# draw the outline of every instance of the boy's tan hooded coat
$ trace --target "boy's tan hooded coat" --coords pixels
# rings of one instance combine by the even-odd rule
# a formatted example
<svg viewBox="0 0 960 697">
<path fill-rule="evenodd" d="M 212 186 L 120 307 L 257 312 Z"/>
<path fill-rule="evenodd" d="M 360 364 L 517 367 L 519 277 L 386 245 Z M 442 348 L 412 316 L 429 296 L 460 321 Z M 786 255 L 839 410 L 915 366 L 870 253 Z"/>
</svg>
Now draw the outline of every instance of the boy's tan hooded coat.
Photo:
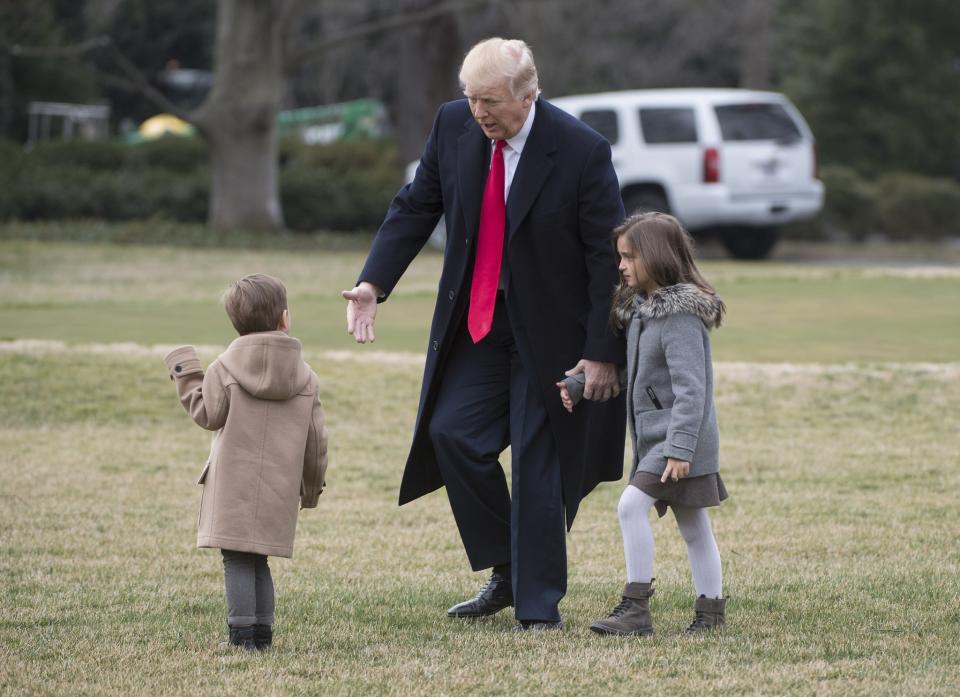
<svg viewBox="0 0 960 697">
<path fill-rule="evenodd" d="M 262 332 L 238 337 L 204 372 L 193 346 L 181 346 L 164 358 L 184 408 L 199 426 L 215 432 L 209 458 L 198 480 L 203 485 L 196 545 L 291 558 L 299 504 L 306 508 L 314 508 L 323 488 L 327 461 L 327 436 L 316 376 L 301 357 L 301 342 L 281 332 Z"/>
</svg>

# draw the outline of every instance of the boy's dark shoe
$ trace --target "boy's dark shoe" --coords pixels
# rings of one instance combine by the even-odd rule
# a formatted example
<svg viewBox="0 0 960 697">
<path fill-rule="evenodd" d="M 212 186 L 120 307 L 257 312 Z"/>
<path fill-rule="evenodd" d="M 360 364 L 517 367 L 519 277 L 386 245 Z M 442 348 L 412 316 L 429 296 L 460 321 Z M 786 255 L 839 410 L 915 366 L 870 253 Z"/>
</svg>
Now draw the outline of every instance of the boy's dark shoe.
<svg viewBox="0 0 960 697">
<path fill-rule="evenodd" d="M 460 603 L 449 608 L 447 612 L 449 617 L 460 618 L 468 618 L 492 615 L 504 609 L 513 605 L 512 583 L 509 576 L 493 571 L 489 580 L 472 599 Z"/>
<path fill-rule="evenodd" d="M 229 643 L 230 645 L 242 648 L 248 651 L 256 651 L 257 647 L 255 643 L 254 634 L 255 630 L 251 624 L 246 626 L 229 627 Z"/>
<path fill-rule="evenodd" d="M 539 631 L 561 630 L 563 627 L 562 621 L 558 620 L 554 621 L 546 620 L 517 620 L 514 626 L 514 632 Z"/>
<path fill-rule="evenodd" d="M 722 627 L 725 623 L 725 605 L 728 598 L 712 599 L 700 595 L 695 602 L 695 618 L 685 632 L 689 634 L 698 634 Z"/>
<path fill-rule="evenodd" d="M 589 628 L 598 634 L 627 636 L 637 635 L 642 636 L 651 636 L 654 632 L 651 615 L 649 608 L 649 598 L 655 593 L 652 586 L 654 578 L 648 583 L 627 583 L 624 588 L 621 602 L 615 607 L 607 618 L 595 621 Z"/>
<path fill-rule="evenodd" d="M 254 641 L 257 650 L 269 650 L 272 646 L 272 640 L 273 634 L 271 625 L 261 624 L 256 624 L 254 627 Z"/>
</svg>

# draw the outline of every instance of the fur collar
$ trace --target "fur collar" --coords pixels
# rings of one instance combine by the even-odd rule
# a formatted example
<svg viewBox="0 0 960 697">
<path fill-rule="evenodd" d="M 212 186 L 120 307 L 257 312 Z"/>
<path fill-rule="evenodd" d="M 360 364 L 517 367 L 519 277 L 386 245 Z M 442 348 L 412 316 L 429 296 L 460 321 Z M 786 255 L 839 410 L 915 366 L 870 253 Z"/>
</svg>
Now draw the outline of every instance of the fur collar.
<svg viewBox="0 0 960 697">
<path fill-rule="evenodd" d="M 648 296 L 637 295 L 636 300 L 637 314 L 644 320 L 660 319 L 677 314 L 692 314 L 702 320 L 707 328 L 715 328 L 722 318 L 721 302 L 719 297 L 704 291 L 692 284 L 683 283 L 659 288 Z"/>
</svg>

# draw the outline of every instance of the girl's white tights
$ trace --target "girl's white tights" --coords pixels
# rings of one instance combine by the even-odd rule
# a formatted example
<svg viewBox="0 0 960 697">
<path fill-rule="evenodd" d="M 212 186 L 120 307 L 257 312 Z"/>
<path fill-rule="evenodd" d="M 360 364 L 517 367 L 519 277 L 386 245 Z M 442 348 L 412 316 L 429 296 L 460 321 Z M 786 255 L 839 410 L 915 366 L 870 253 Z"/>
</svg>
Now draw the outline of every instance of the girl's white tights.
<svg viewBox="0 0 960 697">
<path fill-rule="evenodd" d="M 648 513 L 657 500 L 629 484 L 619 500 L 618 513 L 623 537 L 628 583 L 638 582 L 649 583 L 652 578 L 655 553 L 653 535 Z M 722 598 L 722 580 L 720 556 L 706 509 L 672 506 L 680 532 L 686 543 L 696 594 L 712 598 Z"/>
</svg>

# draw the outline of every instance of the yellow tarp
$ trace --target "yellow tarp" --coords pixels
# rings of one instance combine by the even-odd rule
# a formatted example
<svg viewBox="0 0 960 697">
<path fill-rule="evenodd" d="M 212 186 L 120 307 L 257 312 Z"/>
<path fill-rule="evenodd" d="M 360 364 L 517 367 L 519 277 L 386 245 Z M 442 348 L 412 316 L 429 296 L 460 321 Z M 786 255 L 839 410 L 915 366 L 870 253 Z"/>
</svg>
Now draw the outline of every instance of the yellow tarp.
<svg viewBox="0 0 960 697">
<path fill-rule="evenodd" d="M 177 117 L 170 114 L 162 113 L 145 120 L 140 126 L 138 130 L 141 136 L 145 139 L 153 139 L 160 138 L 171 135 L 178 136 L 191 135 L 194 131 L 194 127 L 190 124 Z"/>
</svg>

